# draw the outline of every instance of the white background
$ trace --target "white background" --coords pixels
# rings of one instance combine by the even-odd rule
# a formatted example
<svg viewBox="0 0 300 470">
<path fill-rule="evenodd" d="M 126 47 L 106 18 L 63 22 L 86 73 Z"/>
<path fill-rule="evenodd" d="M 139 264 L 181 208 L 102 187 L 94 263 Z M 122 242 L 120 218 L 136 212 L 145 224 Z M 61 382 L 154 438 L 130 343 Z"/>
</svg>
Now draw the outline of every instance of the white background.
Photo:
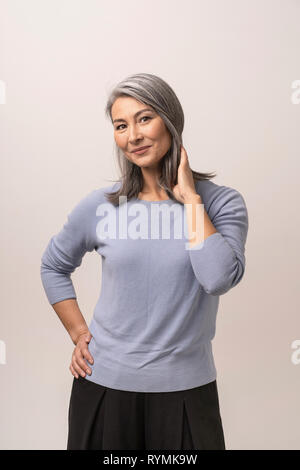
<svg viewBox="0 0 300 470">
<path fill-rule="evenodd" d="M 5 0 L 0 2 L 0 78 L 6 84 L 6 103 L 0 105 L 1 201 L 1 301 L 0 340 L 6 344 L 6 365 L 0 364 L 0 449 L 66 449 L 67 415 L 73 377 L 69 370 L 73 344 L 62 324 L 47 301 L 40 279 L 40 258 L 51 236 L 60 230 L 70 209 L 91 190 L 112 184 L 119 176 L 113 150 L 113 128 L 103 114 L 108 93 L 112 86 L 130 74 L 144 72 L 157 74 L 172 86 L 183 106 L 185 117 L 183 140 L 192 169 L 202 172 L 216 171 L 219 176 L 211 181 L 238 189 L 245 198 L 249 214 L 249 230 L 246 248 L 246 273 L 240 284 L 220 298 L 216 334 L 213 344 L 221 411 L 227 449 L 300 449 L 299 414 L 300 364 L 292 364 L 292 341 L 300 339 L 299 302 L 299 139 L 300 105 L 291 102 L 292 82 L 300 79 L 300 1 L 294 0 L 173 0 L 129 1 L 63 0 Z M 72 276 L 81 309 L 88 323 L 101 289 L 101 258 L 94 252 L 86 255 L 81 266 Z"/>
</svg>

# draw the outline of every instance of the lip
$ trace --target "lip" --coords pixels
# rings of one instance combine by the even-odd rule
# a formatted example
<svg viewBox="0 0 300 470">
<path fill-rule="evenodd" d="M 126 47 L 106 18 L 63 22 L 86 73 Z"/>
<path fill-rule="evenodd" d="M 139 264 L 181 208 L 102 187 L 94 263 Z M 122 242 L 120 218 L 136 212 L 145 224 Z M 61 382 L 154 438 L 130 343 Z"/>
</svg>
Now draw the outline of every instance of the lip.
<svg viewBox="0 0 300 470">
<path fill-rule="evenodd" d="M 146 150 L 152 146 L 143 146 L 145 147 L 141 147 L 136 150 L 132 151 L 132 153 L 136 153 L 139 154 L 146 152 L 144 151 L 148 151 Z"/>
</svg>

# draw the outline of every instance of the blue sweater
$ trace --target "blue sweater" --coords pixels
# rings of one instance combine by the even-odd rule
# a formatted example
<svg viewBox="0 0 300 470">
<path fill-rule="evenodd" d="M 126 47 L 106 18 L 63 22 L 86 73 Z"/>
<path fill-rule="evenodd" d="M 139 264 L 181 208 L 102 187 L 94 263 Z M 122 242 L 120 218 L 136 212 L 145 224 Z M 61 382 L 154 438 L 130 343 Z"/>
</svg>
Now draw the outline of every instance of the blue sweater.
<svg viewBox="0 0 300 470">
<path fill-rule="evenodd" d="M 189 249 L 186 206 L 170 199 L 163 201 L 146 201 L 138 199 L 127 199 L 118 208 L 106 200 L 105 193 L 116 190 L 120 183 L 91 191 L 79 201 L 68 215 L 68 219 L 60 231 L 51 238 L 41 258 L 41 280 L 50 305 L 66 299 L 77 298 L 71 278 L 71 273 L 80 266 L 85 253 L 95 250 L 102 258 L 102 285 L 89 327 L 92 337 L 88 347 L 94 359 L 91 375 L 86 374 L 86 379 L 101 385 L 120 390 L 142 392 L 168 392 L 188 389 L 200 386 L 215 380 L 217 375 L 212 352 L 212 340 L 215 336 L 216 318 L 220 297 L 240 282 L 245 272 L 245 246 L 248 229 L 248 212 L 242 195 L 235 189 L 206 180 L 195 182 L 196 192 L 201 195 L 205 209 L 217 231 L 201 242 Z"/>
</svg>

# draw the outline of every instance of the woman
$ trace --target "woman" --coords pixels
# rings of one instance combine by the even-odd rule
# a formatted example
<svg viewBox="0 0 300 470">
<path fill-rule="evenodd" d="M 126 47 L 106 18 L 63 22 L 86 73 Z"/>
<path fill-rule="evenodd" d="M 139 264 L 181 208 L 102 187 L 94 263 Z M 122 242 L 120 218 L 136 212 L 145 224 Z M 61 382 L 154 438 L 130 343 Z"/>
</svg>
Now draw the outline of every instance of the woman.
<svg viewBox="0 0 300 470">
<path fill-rule="evenodd" d="M 137 74 L 126 78 L 113 89 L 109 97 L 106 110 L 113 126 L 121 177 L 116 184 L 91 191 L 74 207 L 61 231 L 51 238 L 42 257 L 41 276 L 47 297 L 69 334 L 75 346 L 70 366 L 73 379 L 69 410 L 68 449 L 141 449 L 148 450 L 197 449 L 224 450 L 225 446 L 212 348 L 219 298 L 240 282 L 245 270 L 245 246 L 248 228 L 248 215 L 244 199 L 237 190 L 211 182 L 212 175 L 191 170 L 181 136 L 184 124 L 184 114 L 177 96 L 166 82 L 153 74 Z M 80 265 L 85 252 L 96 250 L 102 259 L 102 286 L 89 328 L 80 310 L 70 274 Z"/>
</svg>

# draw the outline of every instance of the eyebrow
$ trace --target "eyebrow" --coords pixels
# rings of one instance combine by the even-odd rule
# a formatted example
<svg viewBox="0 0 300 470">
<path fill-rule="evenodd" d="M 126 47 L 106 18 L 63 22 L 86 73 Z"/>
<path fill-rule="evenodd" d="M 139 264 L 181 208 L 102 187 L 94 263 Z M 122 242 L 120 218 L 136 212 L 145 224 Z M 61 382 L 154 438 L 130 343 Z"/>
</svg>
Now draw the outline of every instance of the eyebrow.
<svg viewBox="0 0 300 470">
<path fill-rule="evenodd" d="M 137 116 L 145 111 L 152 111 L 152 109 L 148 108 L 144 108 L 133 115 L 135 116 L 133 117 L 137 117 Z M 116 119 L 112 121 L 114 122 L 112 123 L 119 122 L 125 122 L 125 120 L 123 119 Z"/>
</svg>

